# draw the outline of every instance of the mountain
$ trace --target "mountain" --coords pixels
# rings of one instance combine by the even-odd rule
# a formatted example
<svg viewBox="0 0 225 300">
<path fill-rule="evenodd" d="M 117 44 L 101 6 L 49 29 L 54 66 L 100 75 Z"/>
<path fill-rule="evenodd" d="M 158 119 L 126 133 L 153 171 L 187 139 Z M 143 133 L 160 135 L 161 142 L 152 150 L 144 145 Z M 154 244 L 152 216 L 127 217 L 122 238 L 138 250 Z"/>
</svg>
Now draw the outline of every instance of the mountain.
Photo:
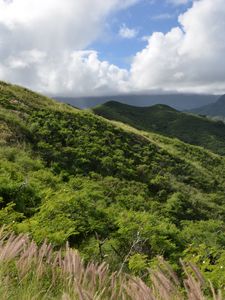
<svg viewBox="0 0 225 300">
<path fill-rule="evenodd" d="M 86 108 L 95 107 L 96 106 L 112 100 L 126 104 L 137 106 L 150 106 L 156 104 L 165 104 L 170 106 L 176 109 L 181 111 L 193 109 L 203 105 L 205 105 L 213 103 L 217 100 L 219 96 L 211 95 L 187 94 L 183 94 L 153 95 L 135 95 L 129 94 L 131 95 L 118 95 L 95 97 L 82 97 L 78 98 L 78 97 L 74 98 L 70 97 L 54 97 L 59 101 L 70 104 L 74 106 L 82 109 Z"/>
<path fill-rule="evenodd" d="M 55 250 L 69 242 L 70 246 L 80 251 L 84 261 L 92 260 L 101 263 L 100 274 L 105 263 L 109 263 L 112 271 L 126 272 L 144 277 L 149 268 L 157 266 L 157 256 L 162 256 L 178 270 L 178 274 L 182 273 L 179 267 L 179 257 L 192 262 L 200 266 L 206 277 L 218 288 L 223 288 L 224 269 L 220 268 L 224 261 L 225 247 L 225 206 L 224 202 L 225 186 L 225 158 L 207 150 L 149 131 L 142 131 L 123 123 L 111 121 L 87 111 L 82 111 L 58 102 L 20 87 L 0 82 L 0 226 L 4 224 L 7 230 L 13 230 L 17 233 L 28 233 L 39 244 L 47 239 Z M 162 117 L 167 112 L 167 120 L 171 122 L 170 114 L 178 114 L 176 110 L 163 106 L 158 106 L 163 113 L 158 113 Z M 63 250 L 58 258 L 62 263 Z M 48 250 L 43 245 L 41 254 Z M 43 269 L 38 260 L 39 272 Z M 57 273 L 54 273 L 54 280 L 58 280 Z M 20 265 L 27 266 L 20 259 Z M 50 277 L 46 273 L 46 283 Z M 25 276 L 26 282 L 31 280 Z"/>
<path fill-rule="evenodd" d="M 214 103 L 213 103 L 203 106 L 196 108 L 194 108 L 190 110 L 191 112 L 199 114 L 204 115 L 212 116 L 225 117 L 225 95 L 223 95 Z"/>
<path fill-rule="evenodd" d="M 159 133 L 170 137 L 174 137 L 188 143 L 204 147 L 217 153 L 223 155 L 225 154 L 225 124 L 220 121 L 214 121 L 202 116 L 198 116 L 188 113 L 180 112 L 166 105 L 156 105 L 149 107 L 136 107 L 113 101 L 111 101 L 101 105 L 97 106 L 91 110 L 96 114 L 105 117 L 105 118 L 122 122 L 141 130 Z"/>
</svg>

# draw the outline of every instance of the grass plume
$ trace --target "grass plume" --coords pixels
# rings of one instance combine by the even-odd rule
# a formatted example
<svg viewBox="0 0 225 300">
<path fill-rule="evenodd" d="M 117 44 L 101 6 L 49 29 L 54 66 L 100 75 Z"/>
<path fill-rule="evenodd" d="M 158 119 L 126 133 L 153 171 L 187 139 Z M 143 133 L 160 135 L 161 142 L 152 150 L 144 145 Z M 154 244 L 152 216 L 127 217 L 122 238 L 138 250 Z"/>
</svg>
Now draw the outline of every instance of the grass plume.
<svg viewBox="0 0 225 300">
<path fill-rule="evenodd" d="M 212 286 L 205 281 L 197 267 L 190 263 L 186 264 L 181 262 L 184 274 L 184 279 L 181 283 L 168 263 L 164 261 L 162 257 L 159 257 L 160 266 L 156 271 L 149 270 L 149 276 L 146 284 L 142 279 L 119 272 L 111 272 L 108 265 L 104 263 L 99 264 L 92 262 L 85 264 L 77 251 L 70 248 L 68 244 L 63 248 L 57 251 L 53 250 L 51 245 L 45 241 L 41 246 L 37 246 L 34 241 L 30 241 L 27 235 L 20 234 L 8 233 L 2 228 L 0 232 L 0 299 L 54 299 L 71 300 L 75 299 L 84 300 L 116 300 L 121 299 L 128 300 L 203 300 L 207 299 L 222 300 L 222 296 L 220 292 L 216 292 Z M 209 292 L 205 296 L 205 291 Z"/>
</svg>

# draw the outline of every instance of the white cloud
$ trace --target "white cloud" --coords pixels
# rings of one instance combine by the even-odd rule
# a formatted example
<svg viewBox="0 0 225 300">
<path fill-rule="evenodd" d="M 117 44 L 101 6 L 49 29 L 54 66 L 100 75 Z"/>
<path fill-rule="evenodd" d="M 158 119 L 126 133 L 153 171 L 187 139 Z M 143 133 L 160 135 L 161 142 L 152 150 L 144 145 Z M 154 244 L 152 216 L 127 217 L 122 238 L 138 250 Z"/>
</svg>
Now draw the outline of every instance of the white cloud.
<svg viewBox="0 0 225 300">
<path fill-rule="evenodd" d="M 101 61 L 98 59 L 98 55 L 96 51 L 76 51 L 63 58 L 63 63 L 54 61 L 46 67 L 43 66 L 40 70 L 40 76 L 37 81 L 41 83 L 40 89 L 44 92 L 47 92 L 56 95 L 70 95 L 76 93 L 77 96 L 81 95 L 92 96 L 97 95 L 112 94 L 116 91 L 123 93 L 127 91 L 128 77 L 128 72 L 113 65 L 105 61 Z"/>
<path fill-rule="evenodd" d="M 133 86 L 135 85 L 137 90 L 145 90 L 160 89 L 166 91 L 199 92 L 210 92 L 221 93 L 225 92 L 225 62 L 224 58 L 225 48 L 225 4 L 224 0 L 200 0 L 194 2 L 191 8 L 179 17 L 180 27 L 174 28 L 169 32 L 165 34 L 158 32 L 149 37 L 147 47 L 135 55 L 131 68 L 131 82 Z"/>
<path fill-rule="evenodd" d="M 114 87 L 116 90 L 126 72 L 105 62 L 100 62 L 96 53 L 92 52 L 88 53 L 82 50 L 86 49 L 102 32 L 106 23 L 106 18 L 116 11 L 124 9 L 140 0 L 81 0 L 83 1 L 73 0 L 0 0 L 0 75 L 2 80 L 6 80 L 28 86 L 36 90 L 48 92 L 53 92 L 53 88 L 60 93 L 68 93 L 75 94 L 78 92 L 88 93 L 90 89 L 101 92 L 105 87 L 105 93 Z M 97 87 L 96 82 L 97 78 L 100 80 Z M 94 65 L 94 67 L 90 65 L 90 60 Z M 84 79 L 84 74 L 88 79 Z M 106 78 L 104 82 L 103 74 Z"/>
<path fill-rule="evenodd" d="M 80 1 L 74 0 L 14 0 L 10 1 L 0 0 L 0 29 L 5 33 L 5 37 L 8 41 L 11 36 L 11 42 L 17 43 L 21 47 L 34 47 L 48 50 L 50 48 L 54 51 L 54 46 L 58 48 L 80 49 L 85 47 L 95 40 L 104 26 L 104 22 L 107 16 L 114 11 L 128 7 L 139 0 L 125 0 L 121 2 L 120 0 L 84 0 Z"/>
<path fill-rule="evenodd" d="M 171 91 L 221 93 L 225 93 L 225 62 L 224 58 L 225 48 L 225 0 L 195 0 L 192 7 L 179 17 L 180 26 L 172 29 L 167 33 L 156 32 L 146 39 L 147 43 L 146 47 L 136 54 L 133 58 L 129 72 L 105 61 L 100 60 L 96 51 L 87 51 L 88 47 L 101 33 L 108 17 L 118 9 L 124 9 L 140 0 L 81 0 L 15 0 L 11 1 L 0 0 L 0 79 L 11 81 L 45 93 L 57 94 L 70 96 L 77 95 L 98 95 L 129 92 Z"/>
<path fill-rule="evenodd" d="M 127 27 L 124 23 L 120 28 L 119 33 L 120 37 L 127 39 L 131 39 L 136 37 L 138 33 L 138 30 L 134 28 L 131 28 Z"/>
<path fill-rule="evenodd" d="M 12 81 L 30 87 L 35 90 L 53 95 L 60 95 L 69 96 L 73 95 L 80 96 L 84 95 L 89 96 L 111 94 L 118 92 L 123 93 L 128 91 L 128 71 L 119 68 L 105 61 L 100 61 L 96 51 L 84 51 L 86 50 L 75 51 L 64 55 L 63 59 L 51 58 L 43 53 L 34 50 L 30 52 L 25 52 L 17 56 L 11 57 L 5 67 L 5 72 Z"/>
<path fill-rule="evenodd" d="M 18 69 L 22 68 L 23 69 L 28 67 L 34 64 L 43 62 L 44 58 L 46 57 L 46 53 L 40 51 L 35 49 L 34 49 L 30 51 L 25 51 L 21 52 L 18 56 L 14 57 L 15 56 L 11 56 L 7 59 L 6 64 L 9 69 Z"/>
</svg>

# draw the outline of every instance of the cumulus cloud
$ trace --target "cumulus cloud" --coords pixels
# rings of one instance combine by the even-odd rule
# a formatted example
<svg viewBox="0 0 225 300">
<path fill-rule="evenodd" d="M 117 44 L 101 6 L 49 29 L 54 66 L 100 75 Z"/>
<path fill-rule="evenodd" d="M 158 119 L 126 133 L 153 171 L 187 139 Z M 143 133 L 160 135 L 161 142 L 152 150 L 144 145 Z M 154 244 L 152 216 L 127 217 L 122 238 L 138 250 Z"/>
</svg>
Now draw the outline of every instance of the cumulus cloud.
<svg viewBox="0 0 225 300">
<path fill-rule="evenodd" d="M 41 52 L 37 50 L 32 50 L 30 51 L 24 51 L 17 55 L 9 57 L 5 63 L 5 66 L 1 68 L 7 77 L 13 82 L 27 86 L 33 89 L 46 94 L 69 96 L 73 95 L 80 96 L 94 96 L 108 94 L 112 94 L 116 92 L 123 93 L 128 91 L 129 75 L 127 71 L 105 61 L 100 61 L 98 57 L 98 53 L 95 51 L 78 50 L 73 52 L 65 53 L 59 61 L 57 57 L 49 57 L 45 52 Z"/>
<path fill-rule="evenodd" d="M 82 49 L 91 43 L 98 35 L 103 27 L 106 17 L 115 10 L 123 9 L 139 0 L 126 0 L 122 1 L 116 0 L 84 0 L 80 1 L 68 0 L 13 0 L 9 1 L 4 0 L 0 0 L 0 19 L 1 33 L 4 37 L 12 42 L 20 47 L 25 47 L 30 48 L 34 45 L 41 49 L 45 49 L 54 51 L 53 47 L 62 48 Z"/>
<path fill-rule="evenodd" d="M 179 26 L 171 29 L 168 33 L 155 32 L 147 39 L 147 46 L 135 55 L 128 71 L 120 68 L 105 61 L 100 60 L 96 51 L 87 51 L 88 47 L 101 33 L 108 17 L 117 10 L 123 9 L 141 0 L 84 0 L 80 1 L 70 0 L 0 0 L 0 79 L 6 80 L 26 86 L 44 93 L 72 96 L 79 95 L 99 95 L 128 92 L 176 91 L 189 92 L 225 93 L 225 62 L 224 58 L 225 48 L 225 0 L 194 0 L 192 7 L 179 17 Z"/>
<path fill-rule="evenodd" d="M 143 90 L 160 89 L 166 91 L 199 92 L 220 93 L 225 92 L 225 62 L 224 58 L 225 48 L 225 4 L 224 0 L 200 0 L 194 2 L 192 7 L 179 17 L 180 27 L 173 28 L 170 32 L 166 33 L 156 32 L 149 37 L 147 46 L 141 51 L 135 55 L 131 68 L 131 82 L 135 85 L 137 90 Z"/>
<path fill-rule="evenodd" d="M 68 96 L 73 95 L 80 96 L 84 95 L 87 96 L 93 96 L 111 94 L 118 92 L 122 93 L 127 92 L 128 78 L 128 71 L 121 69 L 114 65 L 110 64 L 106 61 L 100 61 L 96 51 L 84 51 L 76 51 L 71 53 L 64 57 L 63 62 L 48 61 L 40 67 L 39 66 L 38 78 L 36 78 L 36 85 L 40 84 L 39 90 L 54 95 L 61 95 Z"/>
<path fill-rule="evenodd" d="M 138 32 L 138 30 L 134 28 L 131 28 L 127 27 L 124 23 L 120 28 L 119 32 L 119 36 L 126 39 L 131 39 L 137 36 Z"/>
<path fill-rule="evenodd" d="M 86 52 L 85 50 L 102 32 L 106 23 L 106 18 L 116 11 L 124 9 L 140 0 L 81 0 L 83 1 L 69 0 L 0 0 L 0 73 L 1 79 L 25 85 L 40 91 L 53 92 L 53 89 L 60 93 L 66 93 L 70 92 L 74 94 L 87 91 L 92 89 L 101 91 L 105 86 L 105 93 L 115 87 L 116 89 L 121 82 L 121 76 L 126 76 L 126 72 L 105 62 L 100 62 L 95 52 Z M 94 82 L 99 79 L 98 85 Z M 91 61 L 94 66 L 89 66 Z M 83 77 L 87 76 L 88 80 Z M 102 79 L 104 74 L 105 80 Z"/>
</svg>

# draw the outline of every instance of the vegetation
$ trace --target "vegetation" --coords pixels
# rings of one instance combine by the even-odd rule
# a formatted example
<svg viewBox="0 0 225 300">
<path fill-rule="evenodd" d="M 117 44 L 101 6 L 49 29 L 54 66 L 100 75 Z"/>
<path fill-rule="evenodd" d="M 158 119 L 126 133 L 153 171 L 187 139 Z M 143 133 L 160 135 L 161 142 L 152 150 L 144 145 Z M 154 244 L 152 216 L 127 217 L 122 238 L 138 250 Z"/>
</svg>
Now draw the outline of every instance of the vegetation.
<svg viewBox="0 0 225 300">
<path fill-rule="evenodd" d="M 144 132 L 120 123 L 112 122 L 86 111 L 81 111 L 65 104 L 61 104 L 17 86 L 0 83 L 0 209 L 0 225 L 6 225 L 9 230 L 13 229 L 17 234 L 28 233 L 40 245 L 46 238 L 56 251 L 68 242 L 72 248 L 78 249 L 85 262 L 92 260 L 100 264 L 105 263 L 110 265 L 110 271 L 124 272 L 141 277 L 145 282 L 145 275 L 149 268 L 156 268 L 159 264 L 157 257 L 162 256 L 170 263 L 181 279 L 183 273 L 178 259 L 198 265 L 206 280 L 210 280 L 215 288 L 224 291 L 225 266 L 225 204 L 224 200 L 225 186 L 225 158 L 202 148 L 186 144 L 178 140 L 148 132 Z"/>
<path fill-rule="evenodd" d="M 52 246 L 45 242 L 38 248 L 34 241 L 30 242 L 27 235 L 22 235 L 16 236 L 13 234 L 5 233 L 2 227 L 0 238 L 0 295 L 1 299 L 44 299 L 81 300 L 96 299 L 100 300 L 108 299 L 115 300 L 119 299 L 130 300 L 157 299 L 180 300 L 188 299 L 195 300 L 204 300 L 209 297 L 214 300 L 222 300 L 221 292 L 216 292 L 214 288 L 203 278 L 199 270 L 193 264 L 181 262 L 184 270 L 183 282 L 179 280 L 177 276 L 169 265 L 160 257 L 158 257 L 160 268 L 156 268 L 145 274 L 145 282 L 138 278 L 119 272 L 110 273 L 108 265 L 104 263 L 98 264 L 90 261 L 86 266 L 78 253 L 67 246 L 57 251 L 53 251 Z"/>
<path fill-rule="evenodd" d="M 96 114 L 102 116 L 108 119 L 122 122 L 141 130 L 158 133 L 170 137 L 174 137 L 190 144 L 201 146 L 221 155 L 225 155 L 225 125 L 222 121 L 209 119 L 205 116 L 199 116 L 188 113 L 180 112 L 166 105 L 156 105 L 149 107 L 136 107 L 113 101 L 111 101 L 96 107 L 91 110 Z"/>
</svg>

